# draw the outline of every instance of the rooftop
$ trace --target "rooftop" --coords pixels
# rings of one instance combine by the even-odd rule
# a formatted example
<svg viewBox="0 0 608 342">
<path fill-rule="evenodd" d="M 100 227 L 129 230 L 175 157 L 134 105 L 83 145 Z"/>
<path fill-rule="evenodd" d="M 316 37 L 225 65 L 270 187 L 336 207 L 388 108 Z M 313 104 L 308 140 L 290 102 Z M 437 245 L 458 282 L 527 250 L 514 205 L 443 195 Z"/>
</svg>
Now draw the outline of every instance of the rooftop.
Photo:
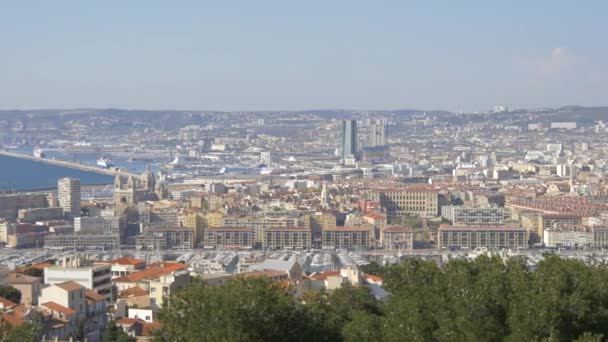
<svg viewBox="0 0 608 342">
<path fill-rule="evenodd" d="M 52 311 L 59 312 L 65 315 L 72 315 L 77 313 L 72 309 L 66 307 L 55 302 L 50 301 L 45 303 L 41 304 L 41 306 L 51 309 Z"/>
<path fill-rule="evenodd" d="M 42 282 L 40 278 L 14 272 L 13 272 L 8 275 L 7 283 L 12 284 L 30 284 L 38 282 Z"/>
<path fill-rule="evenodd" d="M 143 260 L 133 258 L 123 257 L 121 258 L 115 259 L 110 261 L 111 264 L 130 265 L 139 265 L 145 263 L 145 261 Z"/>
<path fill-rule="evenodd" d="M 335 227 L 328 227 L 323 229 L 323 231 L 364 231 L 369 232 L 371 228 L 372 227 L 362 226 L 337 226 Z"/>
<path fill-rule="evenodd" d="M 157 279 L 163 275 L 167 274 L 187 268 L 187 266 L 183 264 L 174 262 L 165 262 L 163 263 L 153 263 L 149 265 L 146 269 L 132 273 L 131 274 L 119 277 L 113 280 L 113 282 L 136 282 L 144 280 L 152 280 Z"/>
<path fill-rule="evenodd" d="M 74 281 L 68 281 L 63 283 L 57 284 L 55 285 L 67 291 L 76 291 L 74 290 L 84 289 L 85 287 L 81 285 Z"/>
</svg>

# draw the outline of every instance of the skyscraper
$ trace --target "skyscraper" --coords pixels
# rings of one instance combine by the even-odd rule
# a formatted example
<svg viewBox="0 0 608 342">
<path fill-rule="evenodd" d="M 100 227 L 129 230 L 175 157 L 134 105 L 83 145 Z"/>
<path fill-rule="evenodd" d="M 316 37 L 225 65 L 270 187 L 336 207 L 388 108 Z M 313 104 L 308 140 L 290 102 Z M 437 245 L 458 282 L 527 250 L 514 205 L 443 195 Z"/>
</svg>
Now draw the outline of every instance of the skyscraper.
<svg viewBox="0 0 608 342">
<path fill-rule="evenodd" d="M 342 125 L 342 157 L 345 159 L 352 158 L 356 158 L 357 154 L 357 124 L 356 120 L 343 120 Z"/>
<path fill-rule="evenodd" d="M 386 124 L 382 122 L 375 122 L 371 124 L 371 137 L 370 146 L 384 146 L 388 145 L 388 130 Z"/>
<path fill-rule="evenodd" d="M 64 209 L 64 213 L 72 217 L 80 216 L 81 206 L 81 185 L 79 179 L 71 178 L 63 178 L 58 181 L 58 202 L 60 207 Z"/>
</svg>

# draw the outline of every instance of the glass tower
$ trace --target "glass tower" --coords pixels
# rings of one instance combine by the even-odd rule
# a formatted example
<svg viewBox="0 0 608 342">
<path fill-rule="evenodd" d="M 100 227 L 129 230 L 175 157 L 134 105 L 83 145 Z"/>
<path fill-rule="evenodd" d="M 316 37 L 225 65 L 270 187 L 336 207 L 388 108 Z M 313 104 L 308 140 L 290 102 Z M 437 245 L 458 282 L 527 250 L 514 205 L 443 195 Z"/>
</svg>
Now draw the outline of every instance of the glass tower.
<svg viewBox="0 0 608 342">
<path fill-rule="evenodd" d="M 357 155 L 357 124 L 356 120 L 343 120 L 342 125 L 342 156 L 344 159 L 356 157 Z"/>
</svg>

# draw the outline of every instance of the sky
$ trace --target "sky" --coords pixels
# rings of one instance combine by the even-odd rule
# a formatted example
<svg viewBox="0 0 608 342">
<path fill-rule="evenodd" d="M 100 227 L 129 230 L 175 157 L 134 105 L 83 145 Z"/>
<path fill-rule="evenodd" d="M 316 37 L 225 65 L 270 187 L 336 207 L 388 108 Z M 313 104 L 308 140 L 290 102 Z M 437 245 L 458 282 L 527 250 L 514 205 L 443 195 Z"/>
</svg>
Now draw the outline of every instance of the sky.
<svg viewBox="0 0 608 342">
<path fill-rule="evenodd" d="M 608 19 L 608 1 L 466 1 L 360 1 L 356 0 L 246 1 L 64 0 L 16 1 L 0 0 L 0 109 L 69 108 L 103 108 L 213 110 L 408 109 L 467 111 L 489 110 L 495 103 L 520 108 L 577 105 L 595 106 L 608 105 Z"/>
</svg>

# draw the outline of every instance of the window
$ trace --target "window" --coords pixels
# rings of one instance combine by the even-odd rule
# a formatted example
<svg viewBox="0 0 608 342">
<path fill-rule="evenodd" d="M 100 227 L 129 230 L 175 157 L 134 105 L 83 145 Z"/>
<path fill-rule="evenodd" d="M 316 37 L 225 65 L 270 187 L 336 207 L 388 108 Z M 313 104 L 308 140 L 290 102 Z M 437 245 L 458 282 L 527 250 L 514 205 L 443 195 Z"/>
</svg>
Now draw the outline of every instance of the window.
<svg viewBox="0 0 608 342">
<path fill-rule="evenodd" d="M 156 289 L 157 288 L 154 287 L 150 288 L 150 292 L 153 293 L 157 292 L 156 291 Z"/>
</svg>

